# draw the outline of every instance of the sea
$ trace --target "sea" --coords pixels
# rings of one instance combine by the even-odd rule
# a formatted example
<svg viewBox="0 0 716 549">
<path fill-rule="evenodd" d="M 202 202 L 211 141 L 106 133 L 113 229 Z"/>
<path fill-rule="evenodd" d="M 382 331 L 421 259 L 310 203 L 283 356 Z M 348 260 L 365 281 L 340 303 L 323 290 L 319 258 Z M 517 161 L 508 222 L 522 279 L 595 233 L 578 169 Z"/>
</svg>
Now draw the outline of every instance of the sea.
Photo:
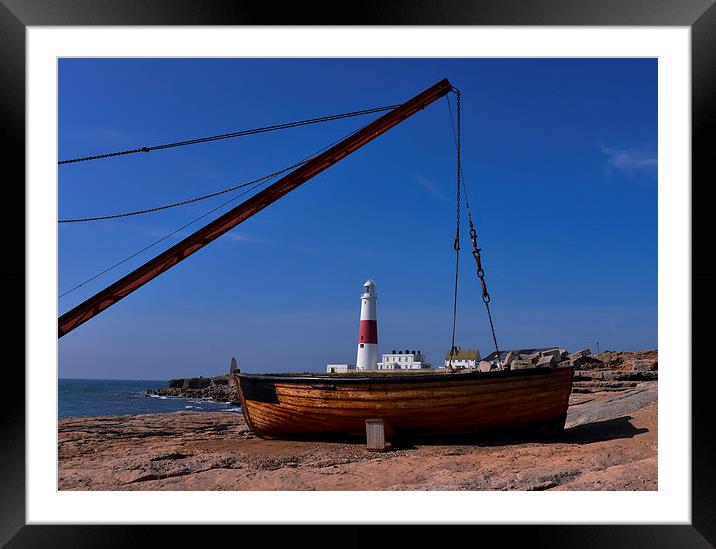
<svg viewBox="0 0 716 549">
<path fill-rule="evenodd" d="M 241 412 L 240 407 L 224 402 L 216 402 L 204 399 L 197 399 L 151 395 L 145 395 L 146 390 L 155 390 L 168 385 L 167 381 L 125 380 L 60 379 L 58 389 L 59 417 L 97 416 L 160 413 L 180 411 L 213 412 Z"/>
</svg>

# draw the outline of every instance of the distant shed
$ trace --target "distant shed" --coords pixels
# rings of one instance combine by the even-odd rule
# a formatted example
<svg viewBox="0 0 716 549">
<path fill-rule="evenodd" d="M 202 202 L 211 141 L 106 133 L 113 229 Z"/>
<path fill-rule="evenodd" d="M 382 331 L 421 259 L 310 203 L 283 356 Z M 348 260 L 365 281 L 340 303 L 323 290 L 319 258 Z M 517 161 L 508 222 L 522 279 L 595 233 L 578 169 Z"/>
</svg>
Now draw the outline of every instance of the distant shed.
<svg viewBox="0 0 716 549">
<path fill-rule="evenodd" d="M 456 354 L 452 355 L 452 366 L 457 369 L 470 368 L 475 368 L 480 359 L 480 352 L 476 349 L 463 349 L 459 348 Z M 449 350 L 445 355 L 443 368 L 449 367 L 451 356 Z"/>
</svg>

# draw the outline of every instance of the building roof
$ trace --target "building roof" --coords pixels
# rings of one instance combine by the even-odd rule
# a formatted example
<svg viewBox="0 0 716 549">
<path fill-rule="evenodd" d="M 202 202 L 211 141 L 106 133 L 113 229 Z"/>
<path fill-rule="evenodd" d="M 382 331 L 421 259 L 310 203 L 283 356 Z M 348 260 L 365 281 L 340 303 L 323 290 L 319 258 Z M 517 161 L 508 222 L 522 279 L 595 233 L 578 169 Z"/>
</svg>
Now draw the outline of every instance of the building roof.
<svg viewBox="0 0 716 549">
<path fill-rule="evenodd" d="M 392 352 L 388 353 L 383 353 L 383 355 L 389 355 L 393 354 L 398 355 L 420 355 L 423 353 L 419 350 L 404 350 L 406 351 L 400 350 L 392 350 Z"/>
<path fill-rule="evenodd" d="M 479 354 L 479 351 L 475 349 L 458 349 L 458 353 L 452 356 L 453 360 L 461 360 L 465 359 L 476 360 Z M 451 357 L 449 351 L 445 356 L 445 360 L 449 360 Z"/>
</svg>

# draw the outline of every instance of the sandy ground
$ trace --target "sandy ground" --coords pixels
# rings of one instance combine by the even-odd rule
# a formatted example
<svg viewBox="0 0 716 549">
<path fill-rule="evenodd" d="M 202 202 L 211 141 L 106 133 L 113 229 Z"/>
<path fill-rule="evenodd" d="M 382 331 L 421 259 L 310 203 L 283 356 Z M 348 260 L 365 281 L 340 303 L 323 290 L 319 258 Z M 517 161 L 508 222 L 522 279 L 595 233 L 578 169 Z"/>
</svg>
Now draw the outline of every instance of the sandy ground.
<svg viewBox="0 0 716 549">
<path fill-rule="evenodd" d="M 524 441 L 441 443 L 417 443 L 381 453 L 367 452 L 363 443 L 335 443 L 262 440 L 251 435 L 240 413 L 213 413 L 181 412 L 166 414 L 61 419 L 59 423 L 59 489 L 64 490 L 657 490 L 657 381 L 649 381 L 624 390 L 572 395 L 565 432 L 560 438 L 547 441 Z"/>
</svg>

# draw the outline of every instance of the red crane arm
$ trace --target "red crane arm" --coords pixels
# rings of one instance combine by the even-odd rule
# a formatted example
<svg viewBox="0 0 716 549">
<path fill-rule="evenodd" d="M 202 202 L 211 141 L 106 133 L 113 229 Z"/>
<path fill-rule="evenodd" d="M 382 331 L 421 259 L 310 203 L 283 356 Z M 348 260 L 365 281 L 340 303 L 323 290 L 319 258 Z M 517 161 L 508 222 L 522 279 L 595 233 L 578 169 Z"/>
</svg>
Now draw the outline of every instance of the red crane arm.
<svg viewBox="0 0 716 549">
<path fill-rule="evenodd" d="M 61 337 L 98 314 L 217 238 L 348 155 L 452 90 L 452 84 L 444 79 L 347 137 L 337 144 L 288 174 L 276 182 L 147 262 L 117 281 L 59 317 L 58 322 L 58 337 Z"/>
</svg>

